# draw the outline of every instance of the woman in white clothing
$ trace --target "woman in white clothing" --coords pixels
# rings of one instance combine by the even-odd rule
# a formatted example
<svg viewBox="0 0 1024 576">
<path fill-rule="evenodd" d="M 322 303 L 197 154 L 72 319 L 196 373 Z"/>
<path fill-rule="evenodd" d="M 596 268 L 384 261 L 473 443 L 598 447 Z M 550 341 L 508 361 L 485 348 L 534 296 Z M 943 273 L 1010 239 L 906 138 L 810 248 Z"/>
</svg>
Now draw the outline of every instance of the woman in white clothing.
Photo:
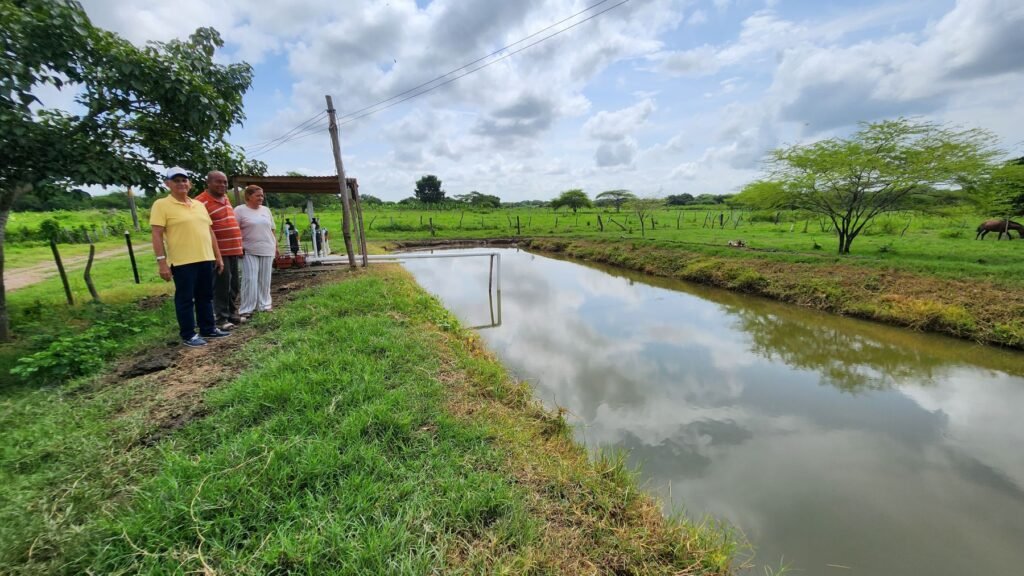
<svg viewBox="0 0 1024 576">
<path fill-rule="evenodd" d="M 278 250 L 273 217 L 269 209 L 263 205 L 264 195 L 262 188 L 251 184 L 244 191 L 245 204 L 234 208 L 235 217 L 241 229 L 243 249 L 240 315 L 247 317 L 255 311 L 270 311 L 272 307 L 270 294 L 273 259 L 278 255 Z"/>
</svg>

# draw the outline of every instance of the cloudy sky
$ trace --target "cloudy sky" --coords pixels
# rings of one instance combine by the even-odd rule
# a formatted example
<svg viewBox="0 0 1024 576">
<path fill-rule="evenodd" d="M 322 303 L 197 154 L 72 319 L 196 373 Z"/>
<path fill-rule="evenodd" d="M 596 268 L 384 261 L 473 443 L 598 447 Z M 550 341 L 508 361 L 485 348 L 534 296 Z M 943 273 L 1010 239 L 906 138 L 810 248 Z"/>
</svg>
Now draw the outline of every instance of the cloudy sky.
<svg viewBox="0 0 1024 576">
<path fill-rule="evenodd" d="M 256 80 L 246 98 L 247 121 L 231 138 L 268 164 L 272 175 L 294 170 L 314 176 L 334 173 L 328 131 L 310 119 L 324 111 L 324 94 L 331 94 L 342 120 L 342 143 L 347 172 L 359 178 L 363 192 L 394 201 L 411 195 L 415 180 L 428 172 L 440 177 L 449 196 L 476 190 L 510 200 L 549 199 L 562 190 L 579 187 L 593 194 L 623 187 L 645 196 L 732 192 L 756 176 L 764 153 L 777 146 L 850 133 L 857 122 L 907 115 L 993 130 L 1009 153 L 1024 155 L 1024 3 L 1019 0 L 520 0 L 176 0 L 84 0 L 92 21 L 138 43 L 186 36 L 198 26 L 215 26 L 227 40 L 222 59 L 252 63 Z M 441 81 L 492 63 L 428 93 L 358 119 L 347 116 L 530 37 Z M 259 145 L 302 127 L 278 147 Z M 565 31 L 499 61 L 494 61 L 560 30 Z"/>
</svg>

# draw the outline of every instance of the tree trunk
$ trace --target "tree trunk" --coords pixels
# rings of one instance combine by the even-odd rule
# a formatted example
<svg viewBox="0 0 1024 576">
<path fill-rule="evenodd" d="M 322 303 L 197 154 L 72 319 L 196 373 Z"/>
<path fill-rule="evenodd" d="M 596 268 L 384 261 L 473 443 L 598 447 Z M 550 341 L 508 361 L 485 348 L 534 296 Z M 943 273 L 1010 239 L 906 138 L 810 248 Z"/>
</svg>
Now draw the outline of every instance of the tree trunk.
<svg viewBox="0 0 1024 576">
<path fill-rule="evenodd" d="M 0 342 L 6 342 L 10 340 L 9 319 L 6 301 L 6 289 L 3 281 L 4 261 L 4 244 L 6 229 L 6 225 L 10 212 L 10 207 L 4 206 L 0 211 Z"/>
</svg>

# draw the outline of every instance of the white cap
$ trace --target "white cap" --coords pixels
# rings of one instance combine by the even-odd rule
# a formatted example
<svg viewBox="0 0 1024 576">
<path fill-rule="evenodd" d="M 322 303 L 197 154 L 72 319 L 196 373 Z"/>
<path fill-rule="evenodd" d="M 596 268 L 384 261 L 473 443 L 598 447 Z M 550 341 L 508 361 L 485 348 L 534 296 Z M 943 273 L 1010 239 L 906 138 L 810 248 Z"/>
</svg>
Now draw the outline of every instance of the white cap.
<svg viewBox="0 0 1024 576">
<path fill-rule="evenodd" d="M 170 180 L 179 175 L 189 176 L 188 171 L 180 167 L 176 166 L 168 169 L 165 174 L 165 180 Z"/>
</svg>

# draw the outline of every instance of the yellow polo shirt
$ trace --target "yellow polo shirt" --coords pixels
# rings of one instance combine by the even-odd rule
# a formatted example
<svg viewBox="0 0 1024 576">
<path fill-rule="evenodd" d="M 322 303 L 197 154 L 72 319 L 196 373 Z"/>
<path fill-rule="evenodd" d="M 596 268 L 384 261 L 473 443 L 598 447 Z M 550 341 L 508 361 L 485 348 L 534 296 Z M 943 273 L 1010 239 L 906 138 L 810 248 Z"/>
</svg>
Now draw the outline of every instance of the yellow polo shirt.
<svg viewBox="0 0 1024 576">
<path fill-rule="evenodd" d="M 185 202 L 179 202 L 173 196 L 169 195 L 155 201 L 151 208 L 150 225 L 163 226 L 168 263 L 173 266 L 215 260 L 212 244 L 211 228 L 212 222 L 206 207 L 200 202 L 190 199 Z"/>
</svg>

